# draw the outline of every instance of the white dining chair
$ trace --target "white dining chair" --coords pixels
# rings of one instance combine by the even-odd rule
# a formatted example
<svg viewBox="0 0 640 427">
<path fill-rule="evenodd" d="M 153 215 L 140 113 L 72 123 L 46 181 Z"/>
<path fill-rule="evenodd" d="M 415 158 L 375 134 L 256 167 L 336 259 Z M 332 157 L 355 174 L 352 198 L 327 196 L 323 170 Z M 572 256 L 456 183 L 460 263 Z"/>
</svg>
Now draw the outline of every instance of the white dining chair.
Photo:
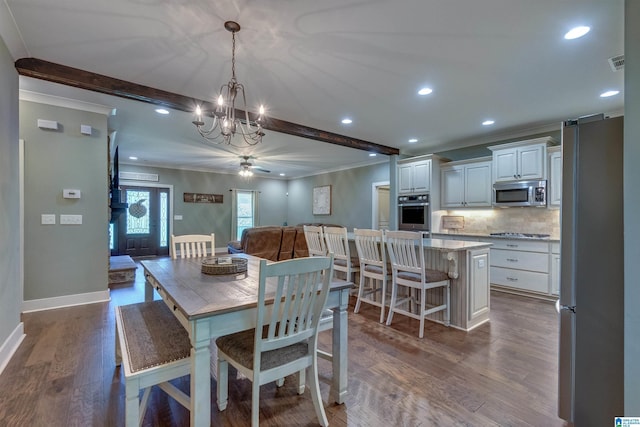
<svg viewBox="0 0 640 427">
<path fill-rule="evenodd" d="M 419 338 L 424 338 L 424 321 L 427 316 L 438 311 L 444 311 L 443 321 L 445 325 L 449 327 L 450 313 L 450 281 L 446 272 L 426 268 L 425 259 L 423 237 L 420 232 L 402 231 L 385 231 L 384 237 L 392 268 L 392 295 L 386 325 L 391 325 L 394 313 L 405 315 L 420 320 Z M 427 297 L 427 292 L 437 288 L 442 288 L 441 303 L 433 304 L 428 304 Z M 408 297 L 398 300 L 397 296 L 400 285 L 419 292 L 419 301 L 415 300 L 414 294 L 410 292 Z M 416 301 L 418 305 L 418 313 L 413 312 L 401 306 L 408 303 L 415 305 Z"/>
<path fill-rule="evenodd" d="M 356 282 L 355 277 L 360 271 L 359 260 L 357 256 L 352 256 L 349 245 L 348 233 L 346 227 L 336 227 L 324 226 L 323 230 L 327 251 L 334 254 L 334 274 L 341 272 L 345 274 L 346 280 Z"/>
<path fill-rule="evenodd" d="M 187 235 L 171 235 L 170 244 L 171 255 L 172 259 L 178 259 L 178 252 L 180 258 L 196 258 L 205 257 L 208 255 L 214 256 L 215 252 L 215 233 L 208 235 L 195 234 Z"/>
<path fill-rule="evenodd" d="M 308 253 L 310 257 L 315 256 L 327 256 L 327 250 L 323 233 L 323 230 L 321 226 L 304 225 L 303 229 L 308 249 Z"/>
<path fill-rule="evenodd" d="M 330 256 L 299 258 L 271 263 L 261 259 L 260 267 L 255 329 L 220 337 L 216 341 L 218 352 L 218 406 L 221 411 L 225 410 L 228 402 L 228 364 L 232 365 L 252 382 L 252 426 L 259 426 L 259 393 L 261 385 L 279 380 L 288 375 L 305 370 L 317 418 L 322 427 L 328 425 L 319 388 L 317 362 L 317 339 L 320 317 L 327 300 L 334 260 Z M 304 393 L 304 387 L 300 387 L 298 393 Z"/>
<path fill-rule="evenodd" d="M 385 307 L 387 292 L 387 283 L 391 277 L 391 271 L 388 267 L 383 238 L 383 232 L 380 230 L 366 229 L 354 229 L 354 238 L 359 260 L 360 270 L 359 288 L 354 313 L 358 313 L 363 302 L 380 307 L 380 323 L 384 322 L 385 316 Z M 364 286 L 368 278 L 369 287 Z"/>
</svg>

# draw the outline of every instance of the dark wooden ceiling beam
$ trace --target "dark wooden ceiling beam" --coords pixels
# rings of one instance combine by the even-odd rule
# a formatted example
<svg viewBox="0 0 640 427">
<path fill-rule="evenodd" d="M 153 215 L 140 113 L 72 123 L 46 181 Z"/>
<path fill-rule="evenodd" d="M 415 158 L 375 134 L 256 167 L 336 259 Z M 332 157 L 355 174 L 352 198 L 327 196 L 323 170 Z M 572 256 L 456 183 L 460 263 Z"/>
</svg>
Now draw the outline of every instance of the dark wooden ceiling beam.
<svg viewBox="0 0 640 427">
<path fill-rule="evenodd" d="M 200 104 L 204 110 L 213 111 L 215 106 L 210 102 L 189 97 L 79 69 L 34 58 L 21 58 L 14 63 L 19 75 L 50 81 L 79 88 L 158 105 L 190 113 L 194 112 L 196 105 Z M 268 118 L 262 127 L 266 129 L 291 135 L 356 149 L 388 155 L 400 154 L 396 148 L 345 136 L 274 118 Z M 237 116 L 242 117 L 245 113 L 237 109 Z M 250 112 L 250 118 L 255 120 L 255 115 Z"/>
</svg>

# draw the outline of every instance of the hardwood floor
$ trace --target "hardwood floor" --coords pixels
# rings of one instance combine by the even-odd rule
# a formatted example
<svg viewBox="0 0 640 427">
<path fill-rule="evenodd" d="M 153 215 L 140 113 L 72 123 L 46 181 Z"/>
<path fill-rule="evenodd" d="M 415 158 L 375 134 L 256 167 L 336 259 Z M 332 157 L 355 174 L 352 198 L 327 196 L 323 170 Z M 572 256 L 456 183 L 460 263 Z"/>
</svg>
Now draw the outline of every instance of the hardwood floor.
<svg viewBox="0 0 640 427">
<path fill-rule="evenodd" d="M 320 361 L 321 390 L 330 426 L 566 426 L 556 415 L 558 330 L 557 317 L 553 304 L 497 292 L 491 294 L 491 322 L 467 333 L 428 322 L 423 340 L 417 337 L 418 320 L 395 315 L 393 325 L 388 327 L 378 323 L 379 310 L 364 303 L 359 314 L 349 313 L 349 394 L 344 405 L 327 404 L 331 366 L 327 361 Z M 124 390 L 119 369 L 114 367 L 114 306 L 143 300 L 144 280 L 138 267 L 135 284 L 113 287 L 110 302 L 25 314 L 23 318 L 27 337 L 0 377 L 0 426 L 118 426 L 124 423 Z M 272 384 L 261 387 L 260 418 L 263 426 L 290 426 L 317 425 L 310 394 L 296 395 L 296 378 L 290 377 L 279 390 Z M 251 383 L 245 379 L 230 379 L 228 408 L 223 412 L 217 411 L 215 380 L 212 379 L 212 426 L 247 426 L 250 421 Z M 160 390 L 153 390 L 144 426 L 188 426 L 190 413 Z M 185 377 L 174 383 L 188 393 L 189 380 Z M 321 346 L 329 346 L 331 331 L 320 335 Z"/>
</svg>

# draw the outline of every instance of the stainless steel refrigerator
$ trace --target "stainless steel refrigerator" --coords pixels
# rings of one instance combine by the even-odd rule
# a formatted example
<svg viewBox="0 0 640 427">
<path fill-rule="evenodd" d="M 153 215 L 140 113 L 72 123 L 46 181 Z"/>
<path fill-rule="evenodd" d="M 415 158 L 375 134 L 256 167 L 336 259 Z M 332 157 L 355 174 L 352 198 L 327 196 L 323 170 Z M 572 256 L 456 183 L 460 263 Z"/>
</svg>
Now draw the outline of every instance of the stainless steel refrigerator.
<svg viewBox="0 0 640 427">
<path fill-rule="evenodd" d="M 623 416 L 623 326 L 624 290 L 623 233 L 623 117 L 605 118 L 602 114 L 565 122 L 562 131 L 562 151 L 563 173 L 561 219 L 561 255 L 559 371 L 559 396 L 558 415 L 563 419 L 574 422 L 577 427 L 613 425 L 614 416 Z"/>
</svg>

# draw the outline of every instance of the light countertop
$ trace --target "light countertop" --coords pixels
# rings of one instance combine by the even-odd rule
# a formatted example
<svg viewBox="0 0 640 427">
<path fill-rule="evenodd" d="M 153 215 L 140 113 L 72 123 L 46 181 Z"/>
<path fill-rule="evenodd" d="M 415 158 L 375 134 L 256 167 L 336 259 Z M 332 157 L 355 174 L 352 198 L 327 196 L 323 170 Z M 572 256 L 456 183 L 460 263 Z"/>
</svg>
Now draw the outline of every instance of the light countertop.
<svg viewBox="0 0 640 427">
<path fill-rule="evenodd" d="M 561 240 L 557 237 L 551 236 L 548 238 L 521 238 L 510 236 L 498 236 L 480 233 L 461 232 L 459 233 L 431 233 L 435 238 L 447 236 L 445 237 L 450 238 L 464 240 L 466 236 L 468 238 L 482 238 L 499 239 L 516 240 L 539 241 L 557 243 Z"/>
<path fill-rule="evenodd" d="M 453 240 L 445 239 L 432 238 L 428 239 L 423 239 L 425 248 L 440 250 L 445 251 L 463 251 L 475 249 L 488 248 L 493 244 L 486 242 L 477 242 L 461 240 Z"/>
</svg>

